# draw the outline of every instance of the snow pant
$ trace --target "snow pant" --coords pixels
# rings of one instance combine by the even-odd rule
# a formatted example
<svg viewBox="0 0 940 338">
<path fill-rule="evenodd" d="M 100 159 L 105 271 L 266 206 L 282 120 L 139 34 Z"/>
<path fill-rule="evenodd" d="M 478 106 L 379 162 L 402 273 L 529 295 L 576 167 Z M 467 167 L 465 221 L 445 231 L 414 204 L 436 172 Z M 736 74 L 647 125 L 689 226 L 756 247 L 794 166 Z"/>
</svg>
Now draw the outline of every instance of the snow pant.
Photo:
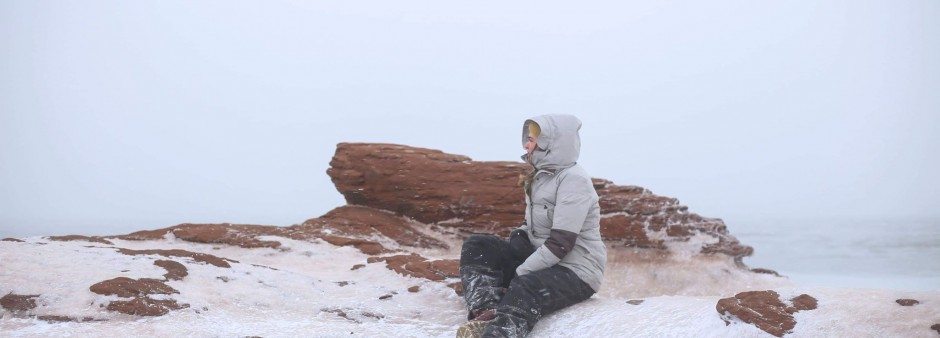
<svg viewBox="0 0 940 338">
<path fill-rule="evenodd" d="M 590 298 L 595 292 L 588 284 L 584 282 L 570 269 L 557 265 L 521 276 L 516 276 L 515 269 L 525 260 L 514 255 L 508 241 L 490 235 L 474 235 L 465 240 L 462 248 L 460 264 L 460 273 L 470 320 L 474 311 L 496 309 L 496 317 L 488 323 L 484 331 L 483 337 L 525 337 L 533 328 L 536 322 L 543 316 Z"/>
</svg>

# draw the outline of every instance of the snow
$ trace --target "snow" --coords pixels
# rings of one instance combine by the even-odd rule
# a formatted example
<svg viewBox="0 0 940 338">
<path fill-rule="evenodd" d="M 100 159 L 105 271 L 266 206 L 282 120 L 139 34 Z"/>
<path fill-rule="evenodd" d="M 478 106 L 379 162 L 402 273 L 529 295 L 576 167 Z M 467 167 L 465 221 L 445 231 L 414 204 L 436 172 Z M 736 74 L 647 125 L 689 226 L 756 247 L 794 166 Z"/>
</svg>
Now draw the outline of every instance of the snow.
<svg viewBox="0 0 940 338">
<path fill-rule="evenodd" d="M 114 246 L 80 241 L 56 242 L 37 237 L 25 238 L 26 243 L 0 242 L 0 294 L 41 294 L 34 314 L 97 318 L 106 321 L 77 323 L 48 323 L 3 311 L 0 320 L 0 337 L 72 336 L 77 337 L 147 336 L 235 337 L 252 336 L 275 337 L 311 336 L 316 337 L 452 337 L 466 315 L 463 300 L 443 283 L 399 275 L 379 263 L 367 264 L 368 256 L 351 247 L 339 247 L 320 241 L 309 242 L 277 237 L 261 238 L 282 242 L 281 248 L 250 248 L 185 242 L 169 236 L 160 241 L 135 241 L 113 240 Z M 940 292 L 810 287 L 802 287 L 776 276 L 748 273 L 734 267 L 733 261 L 713 256 L 659 257 L 648 251 L 612 247 L 609 269 L 600 293 L 589 300 L 542 318 L 531 337 L 626 337 L 767 337 L 771 336 L 749 324 L 738 322 L 726 325 L 714 308 L 718 300 L 742 291 L 774 289 L 787 299 L 806 292 L 819 300 L 819 308 L 794 314 L 798 323 L 791 336 L 936 337 L 929 326 L 940 321 Z M 186 265 L 189 274 L 183 280 L 166 282 L 181 293 L 168 296 L 190 307 L 158 317 L 137 317 L 106 311 L 100 307 L 118 297 L 97 295 L 87 289 L 94 283 L 117 277 L 162 279 L 165 270 L 152 264 L 155 259 L 169 259 L 161 256 L 129 256 L 118 253 L 115 248 L 141 249 L 179 249 L 204 253 L 239 261 L 226 269 L 178 257 L 168 258 Z M 449 249 L 414 250 L 428 257 L 456 257 L 456 245 Z M 911 307 L 901 307 L 893 301 L 899 298 L 915 298 L 922 303 Z M 630 299 L 644 300 L 639 306 L 626 303 Z M 417 293 L 406 291 L 411 286 L 421 286 Z M 351 270 L 355 264 L 366 264 L 363 268 Z"/>
</svg>

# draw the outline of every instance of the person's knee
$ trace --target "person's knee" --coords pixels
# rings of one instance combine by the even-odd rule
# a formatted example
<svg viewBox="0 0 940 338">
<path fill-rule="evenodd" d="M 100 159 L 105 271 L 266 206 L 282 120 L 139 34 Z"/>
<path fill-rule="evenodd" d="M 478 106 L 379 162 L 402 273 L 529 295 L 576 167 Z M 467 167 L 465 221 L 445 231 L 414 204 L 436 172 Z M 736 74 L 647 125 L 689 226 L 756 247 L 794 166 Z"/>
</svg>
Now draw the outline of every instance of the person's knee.
<svg viewBox="0 0 940 338">
<path fill-rule="evenodd" d="M 489 246 L 495 237 L 487 235 L 474 234 L 464 240 L 462 248 L 466 250 L 469 248 L 479 248 Z"/>
</svg>

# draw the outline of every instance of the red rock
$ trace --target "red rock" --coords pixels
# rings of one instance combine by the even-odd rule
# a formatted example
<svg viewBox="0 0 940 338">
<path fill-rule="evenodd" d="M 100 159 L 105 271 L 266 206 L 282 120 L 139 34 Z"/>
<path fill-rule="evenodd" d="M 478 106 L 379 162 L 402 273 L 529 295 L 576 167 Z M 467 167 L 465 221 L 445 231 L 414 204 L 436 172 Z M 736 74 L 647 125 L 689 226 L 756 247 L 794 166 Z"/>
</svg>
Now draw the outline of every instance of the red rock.
<svg viewBox="0 0 940 338">
<path fill-rule="evenodd" d="M 385 317 L 384 315 L 370 312 L 353 309 L 347 309 L 345 310 L 337 308 L 324 308 L 320 310 L 321 312 L 332 313 L 337 315 L 343 318 L 357 323 L 361 323 L 361 321 L 357 319 L 349 317 L 348 312 L 358 313 L 361 317 L 369 318 L 377 320 L 383 319 Z"/>
<path fill-rule="evenodd" d="M 258 236 L 283 236 L 285 228 L 272 226 L 237 224 L 224 223 L 212 224 L 194 224 L 187 223 L 156 230 L 134 232 L 130 234 L 111 237 L 126 240 L 161 240 L 168 234 L 172 234 L 176 239 L 192 242 L 212 244 L 225 244 L 248 248 L 275 248 L 280 247 L 281 243 L 276 241 L 268 241 L 257 239 Z"/>
<path fill-rule="evenodd" d="M 91 286 L 90 290 L 95 293 L 105 295 L 115 295 L 121 297 L 133 297 L 129 300 L 111 301 L 106 308 L 110 311 L 114 311 L 137 316 L 158 316 L 166 314 L 170 311 L 188 307 L 187 303 L 180 306 L 174 299 L 154 299 L 147 296 L 154 294 L 178 294 L 177 290 L 156 279 L 142 278 L 137 280 L 125 277 L 120 277 L 100 282 Z"/>
<path fill-rule="evenodd" d="M 794 297 L 791 301 L 793 305 L 792 309 L 795 309 L 790 313 L 807 310 L 812 310 L 816 309 L 818 305 L 818 301 L 814 298 L 806 294 L 801 294 L 800 296 Z"/>
<path fill-rule="evenodd" d="M 45 321 L 50 323 L 69 322 L 84 322 L 97 321 L 95 322 L 106 321 L 103 319 L 97 319 L 90 317 L 84 317 L 80 318 L 67 316 L 55 315 L 43 315 L 41 316 L 36 316 L 37 319 Z"/>
<path fill-rule="evenodd" d="M 462 296 L 464 295 L 464 291 L 463 287 L 462 282 L 454 282 L 447 285 L 449 288 L 453 289 L 458 296 Z"/>
<path fill-rule="evenodd" d="M 343 206 L 332 210 L 321 217 L 305 221 L 303 225 L 330 229 L 332 234 L 355 237 L 364 237 L 378 234 L 393 240 L 402 245 L 423 248 L 447 248 L 446 244 L 436 239 L 429 237 L 418 231 L 404 218 L 388 211 L 359 206 Z"/>
<path fill-rule="evenodd" d="M 645 224 L 646 220 L 642 216 L 614 215 L 613 216 L 605 217 L 600 220 L 601 231 L 605 238 L 618 238 L 623 245 L 630 247 L 647 248 L 665 250 L 666 248 L 662 240 L 650 240 L 647 234 L 647 230 Z"/>
<path fill-rule="evenodd" d="M 524 219 L 524 193 L 518 185 L 518 179 L 527 169 L 527 165 L 517 162 L 476 162 L 465 156 L 448 154 L 436 150 L 388 144 L 340 143 L 327 171 L 338 191 L 344 195 L 348 204 L 365 206 L 389 211 L 426 223 L 452 228 L 464 233 L 485 232 L 506 235 L 510 229 L 517 227 Z M 674 198 L 655 195 L 645 188 L 633 186 L 618 186 L 606 179 L 592 179 L 600 198 L 602 234 L 609 243 L 635 247 L 665 250 L 664 241 L 685 241 L 698 234 L 711 235 L 718 240 L 701 248 L 700 253 L 729 255 L 742 265 L 741 259 L 753 253 L 753 248 L 740 244 L 729 232 L 721 219 L 705 218 L 690 212 Z M 665 240 L 651 240 L 650 233 L 664 231 L 666 236 L 654 236 Z"/>
<path fill-rule="evenodd" d="M 423 223 L 434 223 L 454 219 L 463 220 L 450 226 L 474 229 L 499 229 L 517 226 L 522 222 L 523 191 L 517 186 L 520 175 L 524 174 L 525 164 L 513 162 L 473 162 L 466 156 L 447 154 L 437 150 L 387 144 L 340 143 L 327 171 L 333 182 L 349 204 L 366 206 L 390 211 L 413 218 Z"/>
<path fill-rule="evenodd" d="M 911 306 L 921 303 L 917 300 L 913 299 L 897 299 L 896 301 L 899 305 L 904 306 Z"/>
<path fill-rule="evenodd" d="M 18 312 L 23 312 L 31 310 L 37 307 L 36 300 L 40 295 L 19 295 L 10 293 L 0 298 L 0 305 L 3 308 L 15 313 Z"/>
<path fill-rule="evenodd" d="M 402 245 L 424 248 L 446 248 L 447 245 L 414 229 L 409 221 L 390 212 L 361 206 L 341 206 L 320 217 L 307 220 L 303 224 L 286 227 L 226 223 L 214 224 L 182 224 L 167 228 L 149 231 L 141 231 L 125 235 L 111 237 L 126 240 L 159 240 L 170 234 L 179 240 L 201 243 L 232 245 L 247 248 L 280 248 L 281 242 L 259 239 L 260 236 L 276 236 L 305 241 L 320 239 L 337 246 L 352 246 L 369 255 L 392 252 L 373 240 L 377 236 L 384 236 Z"/>
<path fill-rule="evenodd" d="M 333 245 L 340 246 L 351 246 L 358 249 L 365 254 L 374 255 L 389 252 L 385 247 L 380 244 L 373 241 L 362 239 L 328 235 L 324 235 L 320 238 Z"/>
<path fill-rule="evenodd" d="M 117 251 L 126 255 L 159 255 L 167 257 L 187 257 L 199 262 L 204 262 L 219 267 L 230 268 L 230 264 L 227 262 L 238 262 L 236 261 L 207 254 L 191 252 L 189 251 L 177 249 L 167 250 L 156 249 L 150 250 L 135 250 L 120 248 Z"/>
<path fill-rule="evenodd" d="M 773 276 L 782 277 L 779 273 L 774 270 L 767 269 L 763 268 L 754 268 L 749 270 L 752 272 L 757 273 L 775 275 Z"/>
<path fill-rule="evenodd" d="M 100 243 L 111 245 L 113 245 L 113 243 L 101 237 L 95 236 L 71 235 L 65 236 L 51 236 L 46 238 L 56 241 L 84 241 Z"/>
<path fill-rule="evenodd" d="M 415 293 L 420 291 L 420 286 L 412 286 L 407 289 L 407 290 L 412 293 Z"/>
<path fill-rule="evenodd" d="M 161 281 L 155 279 L 143 278 L 137 280 L 126 277 L 119 277 L 97 283 L 91 286 L 90 290 L 95 293 L 105 295 L 115 295 L 121 297 L 137 297 L 142 295 L 157 294 L 174 294 L 179 293 L 177 290 L 165 284 Z"/>
<path fill-rule="evenodd" d="M 387 267 L 403 275 L 427 279 L 435 281 L 442 281 L 447 278 L 454 278 L 459 277 L 459 261 L 455 259 L 430 261 L 420 255 L 414 254 L 408 255 L 400 255 L 384 257 L 370 257 L 367 262 L 372 263 L 383 261 L 386 262 Z"/>
<path fill-rule="evenodd" d="M 159 316 L 167 314 L 171 310 L 176 310 L 190 307 L 186 304 L 180 305 L 175 300 L 169 299 L 154 299 L 147 297 L 139 297 L 126 301 L 111 301 L 106 308 L 110 311 L 114 311 L 137 316 Z"/>
<path fill-rule="evenodd" d="M 940 333 L 940 323 L 939 323 L 931 326 L 930 328 L 938 332 L 939 335 Z"/>
<path fill-rule="evenodd" d="M 359 322 L 355 320 L 350 318 L 349 318 L 347 314 L 343 310 L 339 309 L 321 309 L 321 312 L 333 313 L 345 319 L 354 321 Z"/>
<path fill-rule="evenodd" d="M 771 290 L 766 291 L 752 291 L 740 293 L 731 298 L 720 299 L 715 308 L 726 324 L 730 325 L 731 320 L 735 317 L 743 321 L 754 325 L 762 330 L 778 337 L 791 332 L 797 323 L 791 314 L 803 310 L 811 310 L 816 308 L 817 302 L 815 298 L 805 294 L 795 297 L 791 301 L 795 306 L 787 306 L 779 298 L 779 294 Z"/>
<path fill-rule="evenodd" d="M 181 280 L 188 275 L 188 271 L 186 267 L 182 264 L 175 261 L 167 260 L 158 260 L 153 263 L 167 270 L 167 272 L 164 276 L 166 280 Z"/>
<path fill-rule="evenodd" d="M 25 242 L 25 241 L 14 238 L 5 238 L 1 240 L 0 241 L 18 242 Z"/>
</svg>

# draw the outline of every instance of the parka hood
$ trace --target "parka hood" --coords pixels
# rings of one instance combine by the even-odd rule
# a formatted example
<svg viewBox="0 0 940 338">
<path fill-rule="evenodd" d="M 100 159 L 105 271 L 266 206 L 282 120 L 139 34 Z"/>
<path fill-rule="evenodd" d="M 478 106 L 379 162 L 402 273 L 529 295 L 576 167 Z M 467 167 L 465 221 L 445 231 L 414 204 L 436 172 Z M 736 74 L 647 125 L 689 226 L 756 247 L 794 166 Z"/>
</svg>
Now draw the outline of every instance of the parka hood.
<svg viewBox="0 0 940 338">
<path fill-rule="evenodd" d="M 540 134 L 537 140 L 538 149 L 533 153 L 531 164 L 540 170 L 548 169 L 553 170 L 568 168 L 576 164 L 580 153 L 580 140 L 579 131 L 581 127 L 581 121 L 573 115 L 562 114 L 554 115 L 537 116 L 526 120 L 523 126 L 523 146 L 526 142 L 528 135 L 528 124 L 533 122 L 538 124 L 541 130 Z"/>
</svg>

